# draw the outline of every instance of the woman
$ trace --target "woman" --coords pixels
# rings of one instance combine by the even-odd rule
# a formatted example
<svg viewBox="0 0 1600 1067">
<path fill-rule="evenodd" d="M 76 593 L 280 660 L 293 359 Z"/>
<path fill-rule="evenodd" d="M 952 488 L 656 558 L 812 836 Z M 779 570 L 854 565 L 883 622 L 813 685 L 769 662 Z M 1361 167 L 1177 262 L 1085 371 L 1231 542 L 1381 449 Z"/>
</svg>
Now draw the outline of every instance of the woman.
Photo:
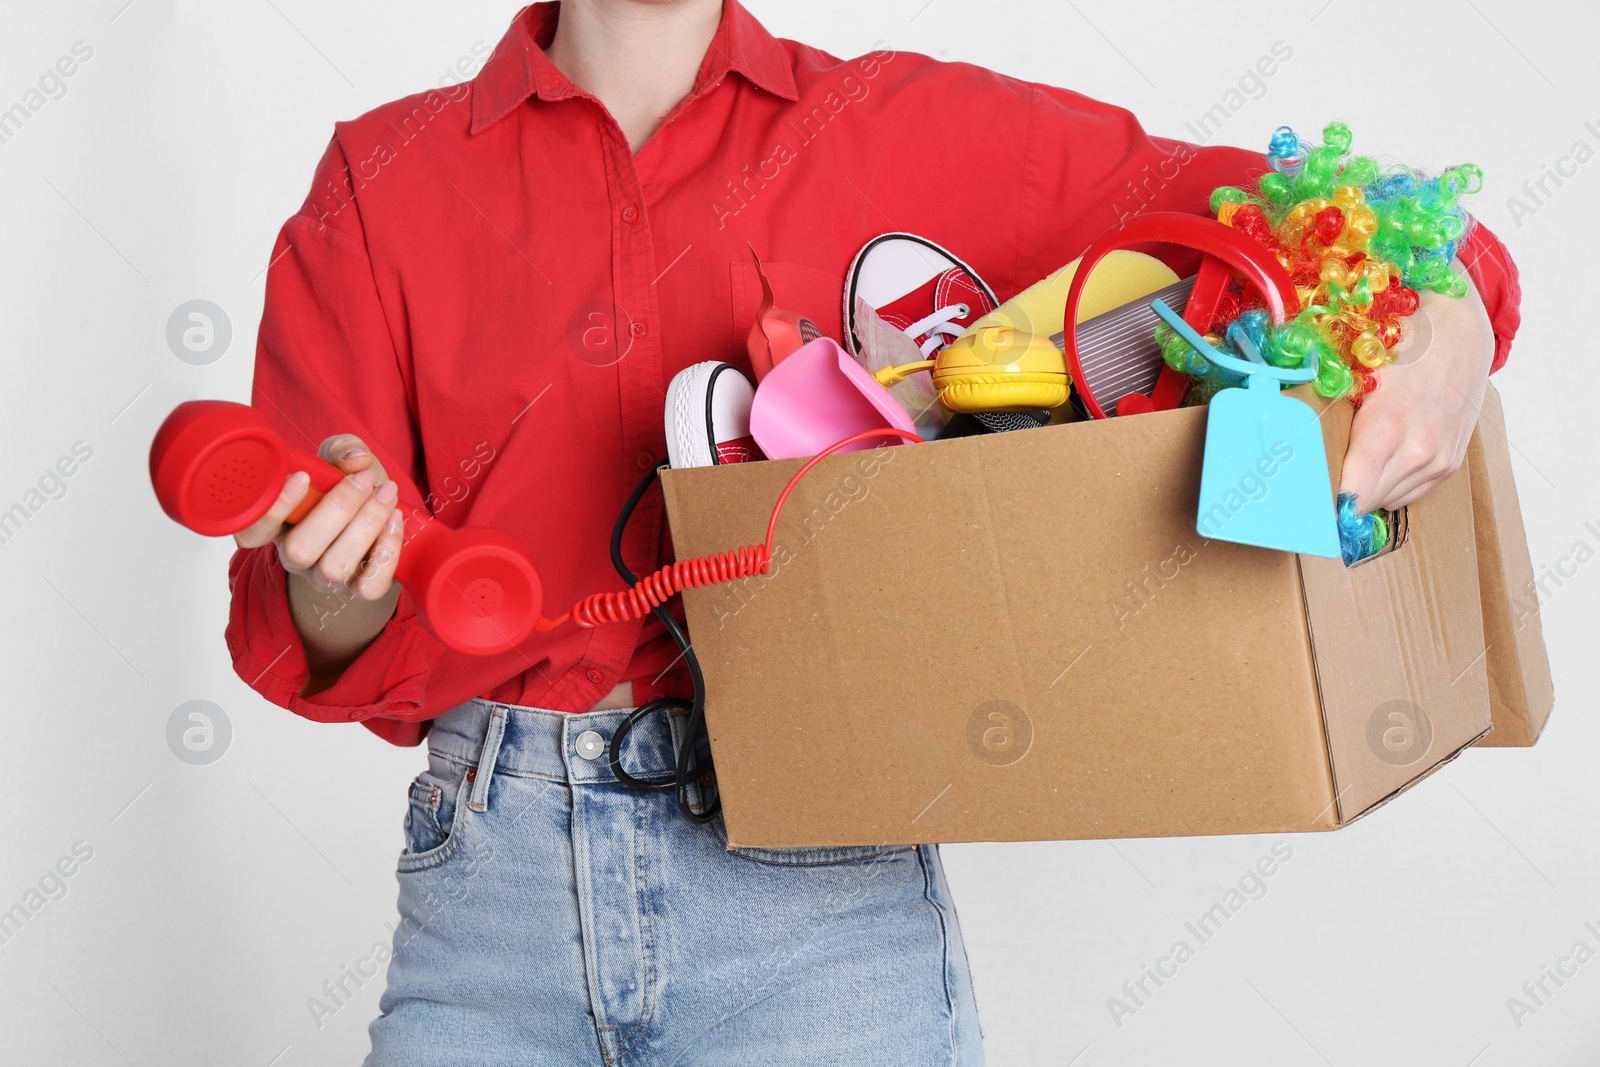
<svg viewBox="0 0 1600 1067">
<path fill-rule="evenodd" d="M 626 709 L 684 687 L 677 649 L 654 621 L 555 631 L 497 657 L 455 655 L 421 630 L 406 592 L 391 581 L 401 542 L 395 492 L 402 484 L 450 524 L 494 525 L 531 546 L 554 605 L 618 585 L 608 559 L 609 530 L 634 483 L 663 455 L 662 393 L 676 371 L 706 358 L 745 363 L 742 341 L 759 298 L 749 253 L 759 253 L 780 299 L 840 337 L 839 295 L 852 253 L 875 234 L 908 230 L 954 251 L 1004 299 L 1059 266 L 1132 210 L 1203 210 L 1209 190 L 1259 171 L 1255 154 L 1149 138 L 1126 112 L 1065 91 L 885 49 L 848 62 L 768 34 L 733 0 L 567 0 L 524 9 L 473 83 L 410 97 L 338 126 L 305 205 L 286 225 L 273 254 L 253 398 L 291 440 L 312 444 L 349 476 L 292 529 L 281 523 L 308 488 L 295 474 L 266 518 L 237 537 L 229 643 L 239 674 L 270 700 L 318 721 L 359 721 L 395 744 L 430 743 L 429 769 L 413 783 L 399 878 L 401 919 L 369 1064 L 977 1064 L 983 1056 L 966 957 L 934 846 L 728 852 L 720 823 L 685 820 L 666 793 L 635 793 L 616 782 L 602 754 Z M 1503 360 L 1516 324 L 1516 278 L 1500 244 L 1480 228 L 1467 253 L 1476 290 L 1462 301 L 1423 297 L 1434 329 L 1431 358 L 1394 368 L 1357 417 L 1343 485 L 1371 507 L 1413 501 L 1459 466 L 1490 366 Z M 682 724 L 659 713 L 632 731 L 624 760 L 634 776 L 668 775 Z M 657 495 L 649 495 L 628 527 L 622 550 L 636 572 L 671 557 Z"/>
</svg>

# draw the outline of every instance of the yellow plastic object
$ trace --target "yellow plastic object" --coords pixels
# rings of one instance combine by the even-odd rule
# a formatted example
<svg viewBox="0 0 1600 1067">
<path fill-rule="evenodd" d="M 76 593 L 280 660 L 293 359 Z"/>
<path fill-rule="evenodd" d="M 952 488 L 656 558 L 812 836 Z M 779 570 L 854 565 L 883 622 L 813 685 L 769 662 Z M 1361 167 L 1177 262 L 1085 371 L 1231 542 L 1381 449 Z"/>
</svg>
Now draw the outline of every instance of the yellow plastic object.
<svg viewBox="0 0 1600 1067">
<path fill-rule="evenodd" d="M 1082 322 L 1178 281 L 1178 276 L 1162 262 L 1150 256 L 1127 250 L 1117 250 L 1107 254 L 1096 267 L 1080 299 L 1078 319 Z M 1064 311 L 1067 294 L 1080 260 L 1074 260 L 975 321 L 969 328 L 968 333 L 995 327 L 1008 326 L 1047 338 L 1064 331 Z"/>
<path fill-rule="evenodd" d="M 1056 408 L 1066 403 L 1071 389 L 1062 353 L 1049 338 L 1004 326 L 968 331 L 930 360 L 882 369 L 874 377 L 885 386 L 896 384 L 917 371 L 932 370 L 934 385 L 942 405 L 954 413 L 1029 411 Z"/>
</svg>

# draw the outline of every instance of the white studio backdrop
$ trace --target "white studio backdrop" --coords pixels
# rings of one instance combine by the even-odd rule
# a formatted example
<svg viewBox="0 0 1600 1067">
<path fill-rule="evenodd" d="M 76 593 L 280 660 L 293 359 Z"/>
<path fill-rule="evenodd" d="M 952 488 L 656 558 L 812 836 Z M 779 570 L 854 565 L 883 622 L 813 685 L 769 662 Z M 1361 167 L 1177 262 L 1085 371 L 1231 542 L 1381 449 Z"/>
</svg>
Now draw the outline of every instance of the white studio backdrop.
<svg viewBox="0 0 1600 1067">
<path fill-rule="evenodd" d="M 22 101 L 29 114 L 0 144 L 0 511 L 23 502 L 30 517 L 0 544 L 4 772 L 0 774 L 0 911 L 23 903 L 29 918 L 0 942 L 0 1059 L 14 1064 L 299 1067 L 359 1063 L 382 979 L 360 977 L 393 921 L 404 790 L 423 759 L 351 727 L 313 725 L 265 703 L 231 673 L 221 639 L 230 541 L 195 537 L 161 516 L 147 484 L 146 451 L 157 422 L 180 400 L 247 397 L 266 263 L 279 224 L 298 207 L 334 122 L 476 67 L 518 9 L 517 0 L 342 0 L 7 0 L 0 10 L 0 110 Z M 1330 118 L 1351 123 L 1358 147 L 1435 167 L 1471 159 L 1489 176 L 1473 210 L 1507 240 L 1522 269 L 1525 322 L 1509 367 L 1500 376 L 1559 700 L 1537 749 L 1471 751 L 1398 802 L 1346 830 L 1317 836 L 947 846 L 993 1065 L 1267 1064 L 1579 1067 L 1600 1061 L 1600 864 L 1594 635 L 1600 584 L 1592 293 L 1600 175 L 1600 12 L 1590 3 L 1127 2 L 1030 0 L 767 0 L 750 5 L 773 32 L 850 56 L 881 45 L 976 63 L 1128 105 L 1156 133 L 1260 148 L 1280 123 L 1315 138 Z M 227 350 L 210 364 L 181 361 L 167 342 L 169 317 L 190 300 L 210 300 L 232 326 Z M 168 723 L 191 700 L 215 705 L 211 764 L 181 760 Z M 948 129 L 927 164 L 981 165 L 984 130 Z M 1128 991 L 1181 938 L 1196 950 L 1173 975 L 1134 1000 Z M 1204 944 L 1185 928 L 1233 888 L 1247 900 Z M 1282 862 L 1261 882 L 1246 876 L 1273 849 Z"/>
</svg>

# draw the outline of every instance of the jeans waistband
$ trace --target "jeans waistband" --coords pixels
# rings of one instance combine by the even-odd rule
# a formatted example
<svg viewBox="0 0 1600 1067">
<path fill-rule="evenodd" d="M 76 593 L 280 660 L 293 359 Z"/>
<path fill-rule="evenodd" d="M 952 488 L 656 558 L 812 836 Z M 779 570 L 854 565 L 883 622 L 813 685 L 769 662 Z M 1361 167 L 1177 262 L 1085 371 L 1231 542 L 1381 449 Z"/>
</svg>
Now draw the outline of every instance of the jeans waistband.
<svg viewBox="0 0 1600 1067">
<path fill-rule="evenodd" d="M 474 699 L 449 711 L 434 721 L 427 739 L 430 750 L 467 765 L 489 766 L 491 771 L 577 783 L 616 781 L 608 757 L 614 732 L 633 709 L 629 708 L 578 714 Z M 683 717 L 659 710 L 641 718 L 625 735 L 621 752 L 622 770 L 636 778 L 650 779 L 670 777 L 676 768 L 676 739 L 683 726 Z M 480 775 L 482 788 L 487 788 L 487 775 Z"/>
</svg>

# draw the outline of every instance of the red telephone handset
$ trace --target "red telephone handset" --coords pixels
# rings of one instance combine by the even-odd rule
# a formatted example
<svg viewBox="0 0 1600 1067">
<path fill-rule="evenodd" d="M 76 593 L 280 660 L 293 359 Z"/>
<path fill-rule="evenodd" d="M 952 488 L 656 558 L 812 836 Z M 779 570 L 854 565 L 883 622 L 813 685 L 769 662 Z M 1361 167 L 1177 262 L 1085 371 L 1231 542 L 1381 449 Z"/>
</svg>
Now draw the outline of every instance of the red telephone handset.
<svg viewBox="0 0 1600 1067">
<path fill-rule="evenodd" d="M 920 442 L 918 435 L 902 429 L 876 428 L 855 433 L 821 450 L 795 473 L 779 496 L 770 519 L 765 543 L 669 564 L 620 591 L 591 594 L 554 620 L 541 616 L 543 590 L 537 569 L 520 544 L 499 531 L 478 527 L 449 529 L 403 497 L 400 506 L 408 521 L 396 578 L 411 591 L 421 621 L 446 645 L 461 652 L 487 655 L 511 649 L 535 630 L 548 631 L 570 622 L 584 628 L 637 619 L 682 590 L 768 573 L 779 517 L 792 489 L 823 458 L 863 440 L 888 437 Z M 279 494 L 290 471 L 305 470 L 312 479 L 311 489 L 287 520 L 297 521 L 344 476 L 322 458 L 288 446 L 261 413 L 244 404 L 204 399 L 181 404 L 165 419 L 152 444 L 149 469 L 159 502 L 170 517 L 198 533 L 214 536 L 242 531 L 266 513 Z"/>
<path fill-rule="evenodd" d="M 1206 253 L 1182 318 L 1198 330 L 1215 310 L 1233 270 L 1239 271 L 1265 298 L 1274 323 L 1279 324 L 1298 307 L 1298 297 L 1288 273 L 1269 250 L 1230 227 L 1213 219 L 1177 212 L 1154 212 L 1136 217 L 1100 236 L 1082 256 L 1067 295 L 1065 309 L 1064 354 L 1075 389 L 1092 418 L 1108 418 L 1107 411 L 1085 383 L 1076 334 L 1077 311 L 1083 288 L 1095 265 L 1109 252 L 1140 243 L 1168 243 Z M 1116 410 L 1125 415 L 1177 407 L 1187 386 L 1187 377 L 1164 366 L 1151 397 L 1135 394 L 1117 400 Z"/>
<path fill-rule="evenodd" d="M 261 413 L 248 406 L 227 401 L 199 400 L 180 404 L 161 425 L 150 450 L 150 473 L 157 497 L 167 515 L 199 534 L 217 536 L 240 532 L 264 515 L 278 496 L 290 471 L 303 470 L 311 477 L 311 490 L 285 521 L 298 522 L 344 475 L 318 456 L 289 446 Z M 403 547 L 394 576 L 410 591 L 423 625 L 446 645 L 463 653 L 487 655 L 511 649 L 539 627 L 543 596 L 539 572 L 520 543 L 502 532 L 480 527 L 452 529 L 434 519 L 425 508 L 401 498 L 399 507 L 406 520 Z"/>
</svg>

